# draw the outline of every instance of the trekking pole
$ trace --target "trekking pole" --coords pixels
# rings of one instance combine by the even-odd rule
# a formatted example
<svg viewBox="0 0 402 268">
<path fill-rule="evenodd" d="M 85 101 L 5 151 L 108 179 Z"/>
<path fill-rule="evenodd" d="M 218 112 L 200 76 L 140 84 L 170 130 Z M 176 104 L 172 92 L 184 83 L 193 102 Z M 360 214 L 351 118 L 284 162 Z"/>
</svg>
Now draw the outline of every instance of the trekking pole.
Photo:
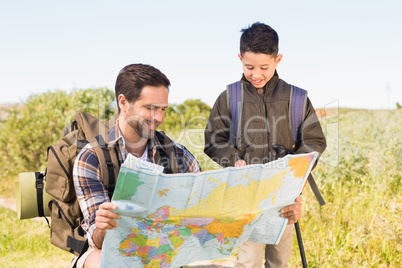
<svg viewBox="0 0 402 268">
<path fill-rule="evenodd" d="M 302 261 L 303 268 L 308 268 L 307 263 L 304 248 L 304 247 L 301 234 L 299 223 L 299 221 L 298 220 L 295 224 L 295 228 L 297 237 L 298 244 L 301 257 L 301 261 Z M 302 193 L 299 194 L 302 195 Z"/>
<path fill-rule="evenodd" d="M 298 220 L 295 224 L 295 227 L 299 249 L 301 257 L 303 268 L 307 268 L 308 267 L 307 265 L 305 253 L 303 243 L 300 228 Z"/>
</svg>

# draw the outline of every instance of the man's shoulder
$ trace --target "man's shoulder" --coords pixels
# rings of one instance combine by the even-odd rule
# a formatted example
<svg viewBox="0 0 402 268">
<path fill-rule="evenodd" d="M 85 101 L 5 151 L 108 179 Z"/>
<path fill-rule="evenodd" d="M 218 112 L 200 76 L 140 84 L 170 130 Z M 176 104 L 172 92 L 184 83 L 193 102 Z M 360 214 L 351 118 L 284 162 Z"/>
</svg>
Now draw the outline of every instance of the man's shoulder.
<svg viewBox="0 0 402 268">
<path fill-rule="evenodd" d="M 174 150 L 176 158 L 178 162 L 179 168 L 179 173 L 193 172 L 197 172 L 201 171 L 200 165 L 194 155 L 183 145 L 175 141 L 166 135 L 164 132 L 160 131 L 156 131 L 155 136 L 158 141 L 161 144 L 162 148 L 165 146 L 172 146 Z M 167 144 L 167 142 L 170 143 L 170 145 Z M 170 140 L 166 141 L 166 139 Z"/>
<path fill-rule="evenodd" d="M 165 132 L 161 131 L 156 131 L 155 134 L 155 136 L 158 141 L 162 147 L 163 148 L 167 146 L 173 146 L 173 147 L 178 149 L 179 150 L 187 150 L 184 145 L 181 144 L 175 141 L 166 134 Z M 171 145 L 168 144 L 170 143 Z"/>
<path fill-rule="evenodd" d="M 75 163 L 77 166 L 77 164 L 82 165 L 89 164 L 93 166 L 98 166 L 99 164 L 99 160 L 94 148 L 93 147 L 89 142 L 88 144 L 87 144 L 83 147 L 77 155 Z"/>
</svg>

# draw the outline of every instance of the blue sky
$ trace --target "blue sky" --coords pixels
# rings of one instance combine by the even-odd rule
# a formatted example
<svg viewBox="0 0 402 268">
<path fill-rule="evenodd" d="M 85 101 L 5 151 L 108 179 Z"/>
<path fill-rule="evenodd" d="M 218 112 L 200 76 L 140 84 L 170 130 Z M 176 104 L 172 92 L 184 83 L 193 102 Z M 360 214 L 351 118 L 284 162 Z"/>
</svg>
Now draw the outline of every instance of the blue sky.
<svg viewBox="0 0 402 268">
<path fill-rule="evenodd" d="M 0 1 L 0 79 L 1 103 L 24 101 L 31 94 L 57 89 L 69 91 L 74 88 L 107 87 L 113 90 L 116 77 L 121 68 L 130 63 L 148 63 L 158 68 L 168 76 L 172 83 L 169 102 L 180 103 L 187 99 L 199 98 L 211 106 L 227 84 L 241 79 L 242 69 L 238 58 L 240 30 L 258 20 L 270 25 L 278 32 L 280 40 L 279 49 L 284 58 L 278 68 L 279 76 L 286 81 L 308 90 L 310 98 L 316 108 L 334 106 L 375 109 L 396 108 L 396 102 L 402 103 L 402 38 L 401 1 L 258 1 L 217 0 L 171 1 Z"/>
</svg>

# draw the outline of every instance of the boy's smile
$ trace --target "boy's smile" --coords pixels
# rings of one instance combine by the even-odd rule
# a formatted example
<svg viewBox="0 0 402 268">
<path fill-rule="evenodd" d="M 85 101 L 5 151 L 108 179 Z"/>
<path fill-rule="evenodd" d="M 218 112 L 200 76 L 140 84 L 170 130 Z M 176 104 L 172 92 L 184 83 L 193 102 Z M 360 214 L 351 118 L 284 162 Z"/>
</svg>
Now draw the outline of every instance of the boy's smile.
<svg viewBox="0 0 402 268">
<path fill-rule="evenodd" d="M 276 68 L 282 59 L 282 55 L 274 56 L 262 53 L 245 52 L 243 55 L 239 54 L 238 56 L 242 63 L 244 76 L 256 89 L 263 88 L 270 79 L 274 76 Z"/>
</svg>

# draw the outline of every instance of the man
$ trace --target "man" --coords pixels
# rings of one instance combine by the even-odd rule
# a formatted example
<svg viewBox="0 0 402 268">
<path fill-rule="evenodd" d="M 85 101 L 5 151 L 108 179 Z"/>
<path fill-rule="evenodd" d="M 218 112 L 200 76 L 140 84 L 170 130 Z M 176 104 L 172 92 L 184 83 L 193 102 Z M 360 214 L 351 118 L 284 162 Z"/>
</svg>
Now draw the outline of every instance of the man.
<svg viewBox="0 0 402 268">
<path fill-rule="evenodd" d="M 115 87 L 115 93 L 118 106 L 118 119 L 109 132 L 108 146 L 116 146 L 119 164 L 123 163 L 129 153 L 150 162 L 159 163 L 161 155 L 167 155 L 165 145 L 172 146 L 176 157 L 178 173 L 199 172 L 201 167 L 195 158 L 185 147 L 170 140 L 167 136 L 156 130 L 164 119 L 166 109 L 168 105 L 168 97 L 170 82 L 164 74 L 152 66 L 140 64 L 132 64 L 123 68 L 118 75 Z M 99 161 L 92 147 L 89 143 L 80 152 L 76 159 L 73 175 L 77 196 L 84 218 L 82 226 L 87 233 L 87 237 L 90 246 L 88 251 L 77 261 L 77 267 L 99 267 L 103 241 L 107 229 L 112 229 L 118 226 L 115 220 L 121 217 L 112 211 L 118 207 L 110 202 L 107 190 L 101 179 Z M 172 171 L 170 163 L 163 171 L 167 173 Z"/>
</svg>

